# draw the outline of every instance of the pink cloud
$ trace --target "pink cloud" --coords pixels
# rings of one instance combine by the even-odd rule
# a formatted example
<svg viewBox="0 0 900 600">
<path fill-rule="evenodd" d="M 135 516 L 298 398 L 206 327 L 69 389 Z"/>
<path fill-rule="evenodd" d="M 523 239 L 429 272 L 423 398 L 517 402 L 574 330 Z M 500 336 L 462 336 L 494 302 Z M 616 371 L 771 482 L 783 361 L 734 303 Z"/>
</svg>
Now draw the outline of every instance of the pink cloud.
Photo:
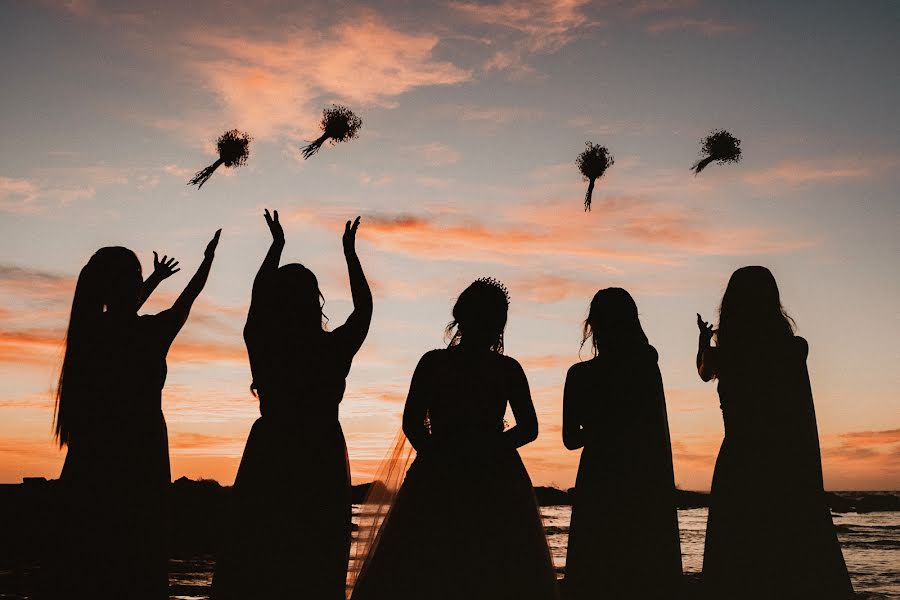
<svg viewBox="0 0 900 600">
<path fill-rule="evenodd" d="M 522 34 L 530 51 L 555 51 L 567 44 L 574 38 L 574 30 L 587 24 L 589 20 L 582 9 L 589 4 L 589 0 L 548 0 L 526 1 L 507 0 L 494 4 L 480 4 L 468 2 L 452 2 L 450 6 L 463 15 L 477 22 L 499 27 L 512 29 Z"/>
<path fill-rule="evenodd" d="M 492 4 L 481 4 L 473 2 L 451 2 L 449 6 L 460 15 L 477 24 L 491 28 L 492 47 L 497 48 L 481 67 L 486 71 L 505 71 L 513 78 L 519 79 L 536 77 L 537 73 L 527 61 L 530 56 L 536 53 L 553 53 L 572 42 L 586 29 L 603 25 L 601 21 L 591 20 L 585 12 L 590 0 L 505 0 Z"/>
<path fill-rule="evenodd" d="M 799 185 L 823 182 L 838 182 L 845 180 L 867 178 L 895 171 L 900 164 L 900 157 L 862 159 L 853 157 L 838 157 L 821 159 L 791 159 L 782 161 L 773 166 L 756 171 L 745 176 L 747 183 L 758 186 Z"/>
<path fill-rule="evenodd" d="M 296 139 L 314 134 L 323 98 L 346 101 L 356 105 L 391 106 L 396 97 L 418 87 L 459 84 L 470 79 L 471 73 L 448 62 L 435 59 L 432 53 L 439 39 L 431 34 L 408 33 L 393 28 L 372 12 L 362 18 L 337 24 L 325 31 L 303 30 L 269 32 L 263 37 L 253 37 L 212 30 L 195 30 L 188 33 L 183 44 L 189 66 L 221 102 L 223 112 L 238 126 L 252 132 L 259 139 L 286 133 Z"/>
</svg>

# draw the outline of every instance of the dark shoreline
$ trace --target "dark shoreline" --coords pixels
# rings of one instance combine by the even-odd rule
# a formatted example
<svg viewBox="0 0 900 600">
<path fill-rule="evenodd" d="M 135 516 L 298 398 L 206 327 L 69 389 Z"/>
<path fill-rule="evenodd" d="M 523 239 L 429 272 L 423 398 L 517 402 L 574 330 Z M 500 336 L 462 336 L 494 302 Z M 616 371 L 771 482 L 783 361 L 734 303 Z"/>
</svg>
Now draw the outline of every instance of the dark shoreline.
<svg viewBox="0 0 900 600">
<path fill-rule="evenodd" d="M 221 534 L 227 521 L 227 509 L 231 488 L 212 480 L 193 480 L 183 477 L 173 483 L 170 498 L 170 544 L 173 558 L 186 558 L 214 554 L 221 543 Z M 56 496 L 57 482 L 39 478 L 30 478 L 19 484 L 0 484 L 0 514 L 7 516 L 4 534 L 5 543 L 0 545 L 0 569 L 26 564 L 36 560 L 45 544 L 53 539 L 52 520 L 54 500 Z M 833 513 L 858 512 L 900 511 L 900 492 L 827 492 L 827 500 Z M 562 490 L 550 487 L 535 487 L 535 494 L 540 506 L 571 506 L 574 490 Z M 679 509 L 706 508 L 709 504 L 709 493 L 678 490 L 676 503 Z M 352 500 L 354 504 L 362 503 L 370 484 L 353 485 Z M 779 497 L 774 491 L 770 496 L 772 502 L 777 504 Z M 478 500 L 478 490 L 471 490 L 472 501 Z"/>
<path fill-rule="evenodd" d="M 227 522 L 227 510 L 231 489 L 212 480 L 193 480 L 182 478 L 172 484 L 170 500 L 170 558 L 171 595 L 203 595 L 205 588 L 199 583 L 209 572 Z M 6 517 L 3 536 L 5 542 L 0 545 L 0 595 L 13 599 L 29 597 L 40 568 L 39 561 L 43 549 L 54 543 L 53 510 L 58 488 L 56 482 L 38 478 L 27 480 L 21 484 L 0 484 L 0 510 Z M 886 492 L 828 492 L 827 499 L 833 512 L 860 512 L 900 511 L 900 491 Z M 535 494 L 541 506 L 563 506 L 572 504 L 573 490 L 562 490 L 550 487 L 535 487 Z M 694 509 L 708 507 L 709 493 L 677 490 L 677 504 L 680 509 Z M 700 573 L 687 572 L 684 577 L 686 599 L 698 597 L 700 586 Z M 353 503 L 362 503 L 370 484 L 353 486 Z M 777 493 L 771 493 L 771 502 L 777 504 L 779 497 Z M 473 503 L 478 501 L 477 490 L 470 493 Z"/>
</svg>

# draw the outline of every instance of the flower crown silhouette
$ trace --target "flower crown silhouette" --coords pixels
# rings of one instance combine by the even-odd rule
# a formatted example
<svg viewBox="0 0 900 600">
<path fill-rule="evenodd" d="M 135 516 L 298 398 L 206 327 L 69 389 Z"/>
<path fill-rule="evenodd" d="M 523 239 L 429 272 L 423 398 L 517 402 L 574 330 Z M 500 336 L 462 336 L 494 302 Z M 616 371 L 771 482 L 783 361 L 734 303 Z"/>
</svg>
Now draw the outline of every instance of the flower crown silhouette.
<svg viewBox="0 0 900 600">
<path fill-rule="evenodd" d="M 476 283 L 480 283 L 488 285 L 496 289 L 504 295 L 507 305 L 508 307 L 510 303 L 510 296 L 509 292 L 507 288 L 502 282 L 495 278 L 491 277 L 481 277 L 476 280 Z"/>
</svg>

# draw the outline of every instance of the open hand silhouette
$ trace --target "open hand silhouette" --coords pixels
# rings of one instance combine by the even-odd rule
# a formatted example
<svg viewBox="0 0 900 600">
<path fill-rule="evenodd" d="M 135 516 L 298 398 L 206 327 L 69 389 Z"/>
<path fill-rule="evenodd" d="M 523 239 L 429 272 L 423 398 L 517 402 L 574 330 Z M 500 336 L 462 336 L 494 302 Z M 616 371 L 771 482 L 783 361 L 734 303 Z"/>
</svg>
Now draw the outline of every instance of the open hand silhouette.
<svg viewBox="0 0 900 600">
<path fill-rule="evenodd" d="M 348 220 L 345 225 L 345 229 L 342 238 L 343 246 L 345 254 L 355 253 L 356 251 L 355 247 L 356 235 L 360 222 L 361 217 L 357 216 L 351 226 L 351 221 Z"/>
<path fill-rule="evenodd" d="M 697 312 L 697 323 L 700 333 L 700 341 L 701 345 L 708 346 L 715 332 L 711 324 L 703 320 L 700 314 Z"/>
<path fill-rule="evenodd" d="M 176 268 L 179 263 L 174 257 L 170 258 L 166 255 L 160 260 L 156 251 L 153 251 L 154 260 L 153 261 L 154 269 L 152 275 L 156 278 L 161 281 L 180 271 L 180 268 Z"/>
<path fill-rule="evenodd" d="M 279 220 L 279 215 L 277 210 L 274 210 L 271 214 L 268 209 L 264 209 L 264 217 L 271 234 L 274 241 L 285 241 L 284 232 Z"/>
</svg>

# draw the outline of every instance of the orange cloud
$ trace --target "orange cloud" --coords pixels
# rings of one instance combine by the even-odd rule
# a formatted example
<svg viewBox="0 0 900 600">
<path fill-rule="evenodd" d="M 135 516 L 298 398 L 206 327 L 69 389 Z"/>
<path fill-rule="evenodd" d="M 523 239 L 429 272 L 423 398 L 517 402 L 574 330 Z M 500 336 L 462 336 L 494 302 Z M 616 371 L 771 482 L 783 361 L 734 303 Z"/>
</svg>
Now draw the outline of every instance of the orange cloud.
<svg viewBox="0 0 900 600">
<path fill-rule="evenodd" d="M 0 331 L 0 364 L 15 364 L 51 368 L 62 360 L 65 334 L 63 330 L 47 329 L 34 329 L 17 331 Z M 181 362 L 231 362 L 246 363 L 248 359 L 244 345 L 231 344 L 211 341 L 200 341 L 182 336 L 177 338 L 168 355 L 169 360 Z"/>
<path fill-rule="evenodd" d="M 23 331 L 0 331 L 0 364 L 42 367 L 51 367 L 54 362 L 61 360 L 64 338 L 64 333 L 56 330 L 27 330 Z"/>
<path fill-rule="evenodd" d="M 834 438 L 823 438 L 822 450 L 824 466 L 829 479 L 840 481 L 849 480 L 882 479 L 886 476 L 895 480 L 895 486 L 900 486 L 900 429 L 893 430 L 850 432 L 839 434 Z"/>
<path fill-rule="evenodd" d="M 579 360 L 577 355 L 546 354 L 544 355 L 519 356 L 518 359 L 523 368 L 527 372 L 532 370 L 547 369 L 564 370 Z"/>
<path fill-rule="evenodd" d="M 203 455 L 226 456 L 241 456 L 245 441 L 245 435 L 220 435 L 195 432 L 170 431 L 168 436 L 171 455 Z"/>
<path fill-rule="evenodd" d="M 431 259 L 475 260 L 481 262 L 512 263 L 514 257 L 555 256 L 564 264 L 567 259 L 602 259 L 606 261 L 669 265 L 676 264 L 680 255 L 757 255 L 791 251 L 812 246 L 813 241 L 787 239 L 776 231 L 748 226 L 707 225 L 702 216 L 677 206 L 659 204 L 631 198 L 608 198 L 594 210 L 591 223 L 585 223 L 583 215 L 573 210 L 571 202 L 551 201 L 526 205 L 517 209 L 506 207 L 494 214 L 483 210 L 486 217 L 494 216 L 506 225 L 493 227 L 480 221 L 460 220 L 450 215 L 427 216 L 423 215 L 368 216 L 359 234 L 378 247 L 391 251 Z M 616 268 L 593 260 L 589 269 L 610 272 Z M 316 220 L 317 216 L 307 210 L 303 218 Z"/>
<path fill-rule="evenodd" d="M 232 344 L 209 341 L 195 341 L 178 337 L 168 353 L 168 360 L 182 362 L 229 362 L 246 363 L 248 359 L 247 353 L 243 344 Z"/>
<path fill-rule="evenodd" d="M 41 476 L 51 478 L 58 478 L 65 453 L 53 444 L 50 435 L 49 421 L 45 438 L 7 437 L 0 436 L 0 482 L 20 482 L 23 476 Z"/>
</svg>

